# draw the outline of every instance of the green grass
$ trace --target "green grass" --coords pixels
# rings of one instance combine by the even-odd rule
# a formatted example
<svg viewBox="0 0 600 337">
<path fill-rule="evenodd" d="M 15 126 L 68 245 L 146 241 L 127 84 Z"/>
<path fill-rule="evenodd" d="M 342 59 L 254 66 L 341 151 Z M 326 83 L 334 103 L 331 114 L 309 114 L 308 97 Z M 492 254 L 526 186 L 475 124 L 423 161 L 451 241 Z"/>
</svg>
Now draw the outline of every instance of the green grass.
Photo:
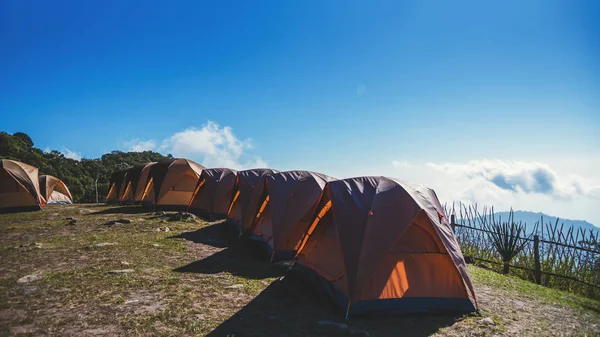
<svg viewBox="0 0 600 337">
<path fill-rule="evenodd" d="M 34 334 L 77 335 L 92 333 L 165 336 L 180 335 L 245 336 L 249 335 L 266 336 L 286 334 L 290 336 L 348 336 L 350 330 L 365 330 L 372 336 L 418 335 L 460 336 L 467 335 L 546 335 L 554 333 L 572 334 L 573 324 L 581 334 L 597 334 L 593 324 L 600 325 L 599 302 L 556 290 L 542 287 L 514 277 L 507 277 L 479 267 L 468 266 L 481 304 L 481 315 L 447 316 L 423 315 L 357 318 L 345 321 L 343 315 L 308 287 L 288 277 L 278 280 L 285 273 L 247 245 L 228 238 L 220 222 L 161 222 L 162 218 L 136 207 L 113 208 L 108 206 L 78 205 L 70 207 L 50 206 L 45 211 L 0 216 L 0 335 Z M 347 332 L 317 325 L 321 319 L 349 324 Z M 28 284 L 17 284 L 18 279 L 33 272 L 42 275 L 42 280 Z M 103 225 L 107 220 L 132 219 L 132 224 Z M 485 317 L 491 317 L 497 325 L 487 327 L 478 322 Z M 134 269 L 131 274 L 112 274 L 107 272 L 118 269 Z M 77 226 L 67 226 L 69 215 L 78 218 Z M 80 214 L 82 208 L 104 213 Z M 157 227 L 170 227 L 171 232 L 158 232 Z M 546 314 L 555 310 L 562 320 Z M 95 245 L 106 242 L 116 244 L 100 247 Z"/>
<path fill-rule="evenodd" d="M 485 284 L 491 287 L 505 291 L 511 295 L 519 298 L 533 300 L 550 305 L 558 305 L 584 311 L 589 310 L 600 313 L 600 301 L 587 298 L 563 291 L 546 287 L 511 276 L 506 277 L 490 270 L 476 267 L 471 267 L 469 271 L 474 282 Z"/>
</svg>

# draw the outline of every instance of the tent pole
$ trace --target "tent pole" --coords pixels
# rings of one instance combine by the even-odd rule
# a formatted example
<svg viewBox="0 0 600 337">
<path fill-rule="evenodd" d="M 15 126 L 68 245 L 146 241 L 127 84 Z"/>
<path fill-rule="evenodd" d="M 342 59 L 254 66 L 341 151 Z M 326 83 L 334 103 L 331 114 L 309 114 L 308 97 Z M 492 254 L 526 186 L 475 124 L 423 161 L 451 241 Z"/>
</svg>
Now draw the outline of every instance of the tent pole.
<svg viewBox="0 0 600 337">
<path fill-rule="evenodd" d="M 348 320 L 350 307 L 351 307 L 351 300 L 349 300 L 346 313 L 346 320 Z"/>
</svg>

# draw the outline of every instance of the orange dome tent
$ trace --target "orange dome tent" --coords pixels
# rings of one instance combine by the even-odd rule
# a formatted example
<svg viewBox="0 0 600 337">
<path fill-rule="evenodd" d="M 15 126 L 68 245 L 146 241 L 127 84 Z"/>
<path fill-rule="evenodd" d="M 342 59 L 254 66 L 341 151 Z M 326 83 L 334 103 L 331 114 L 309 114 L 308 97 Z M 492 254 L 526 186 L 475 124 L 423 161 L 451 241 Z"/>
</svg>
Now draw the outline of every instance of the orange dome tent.
<svg viewBox="0 0 600 337">
<path fill-rule="evenodd" d="M 65 183 L 61 180 L 53 176 L 49 175 L 43 175 L 39 177 L 40 192 L 45 199 L 47 204 L 72 204 L 73 202 L 72 196 L 68 188 Z"/>
<path fill-rule="evenodd" d="M 116 171 L 111 174 L 110 180 L 109 191 L 105 200 L 106 204 L 114 204 L 120 202 L 120 197 L 124 190 L 124 184 L 125 176 L 127 172 L 127 168 L 122 170 Z"/>
<path fill-rule="evenodd" d="M 136 202 L 141 200 L 141 195 L 143 191 L 143 187 L 139 187 L 146 182 L 149 170 L 149 168 L 154 162 L 139 165 L 133 166 L 127 170 L 124 178 L 123 187 L 119 199 L 122 204 L 132 204 Z M 134 199 L 139 191 L 139 200 Z"/>
<path fill-rule="evenodd" d="M 327 182 L 335 180 L 336 179 L 319 173 L 307 171 L 288 171 L 271 174 L 266 180 L 264 197 L 258 210 L 251 228 L 255 236 L 266 242 L 269 250 L 272 255 L 272 261 L 292 260 L 304 235 L 311 223 L 314 212 L 321 198 Z"/>
<path fill-rule="evenodd" d="M 293 270 L 325 291 L 347 315 L 402 313 L 470 312 L 475 310 L 476 299 L 463 256 L 449 223 L 433 190 L 386 177 L 361 177 L 328 182 L 313 221 L 298 251 Z"/>
<path fill-rule="evenodd" d="M 142 202 L 146 204 L 153 204 L 156 208 L 166 210 L 185 210 L 190 202 L 193 193 L 197 185 L 199 177 L 204 167 L 201 165 L 190 160 L 178 158 L 156 163 L 150 167 L 144 193 L 142 197 Z"/>
<path fill-rule="evenodd" d="M 189 210 L 205 213 L 210 216 L 218 215 L 221 216 L 226 215 L 233 198 L 235 190 L 235 186 L 237 175 L 237 171 L 225 168 L 214 168 L 212 169 L 204 169 L 201 174 L 196 188 L 188 206 Z"/>
<path fill-rule="evenodd" d="M 32 166 L 18 161 L 4 159 L 0 159 L 0 213 L 18 212 L 40 210 L 45 205 L 45 200 L 40 192 L 38 173 L 38 168 Z"/>
<path fill-rule="evenodd" d="M 242 171 L 238 171 L 236 182 L 236 191 L 233 199 L 227 214 L 227 221 L 232 223 L 236 226 L 238 230 L 249 229 L 252 223 L 253 218 L 259 205 L 259 201 L 262 195 L 264 186 L 265 178 L 270 174 L 279 172 L 275 170 L 263 168 L 251 169 Z"/>
</svg>

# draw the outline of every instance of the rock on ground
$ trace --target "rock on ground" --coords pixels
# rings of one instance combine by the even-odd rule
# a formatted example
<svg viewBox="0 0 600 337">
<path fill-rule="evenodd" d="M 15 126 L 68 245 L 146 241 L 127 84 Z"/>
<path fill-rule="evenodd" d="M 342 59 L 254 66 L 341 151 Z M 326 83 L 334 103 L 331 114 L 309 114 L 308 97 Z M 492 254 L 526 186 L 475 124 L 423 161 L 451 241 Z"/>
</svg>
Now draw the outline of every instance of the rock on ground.
<svg viewBox="0 0 600 337">
<path fill-rule="evenodd" d="M 489 317 L 482 319 L 478 321 L 479 324 L 484 325 L 496 325 L 494 321 L 490 318 Z"/>
<path fill-rule="evenodd" d="M 42 278 L 40 275 L 32 274 L 19 278 L 17 281 L 17 283 L 22 284 L 33 282 L 40 280 Z"/>
<path fill-rule="evenodd" d="M 102 243 L 94 244 L 95 247 L 99 247 L 112 246 L 117 245 L 117 243 L 108 242 L 104 242 Z"/>
<path fill-rule="evenodd" d="M 135 271 L 132 269 L 123 269 L 121 270 L 111 270 L 107 272 L 109 273 L 114 274 L 118 274 L 131 273 Z"/>
<path fill-rule="evenodd" d="M 169 220 L 170 221 L 186 221 L 193 220 L 197 218 L 197 216 L 191 213 L 185 212 L 178 212 L 170 217 Z"/>
</svg>

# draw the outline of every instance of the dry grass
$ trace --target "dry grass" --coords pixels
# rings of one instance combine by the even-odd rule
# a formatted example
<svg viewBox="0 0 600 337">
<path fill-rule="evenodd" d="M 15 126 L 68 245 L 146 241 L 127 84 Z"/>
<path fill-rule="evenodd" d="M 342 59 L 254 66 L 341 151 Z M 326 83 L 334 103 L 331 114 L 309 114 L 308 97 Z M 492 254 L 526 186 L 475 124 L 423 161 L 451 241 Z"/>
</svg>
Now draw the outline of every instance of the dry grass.
<svg viewBox="0 0 600 337">
<path fill-rule="evenodd" d="M 74 335 L 81 336 L 122 335 L 301 336 L 340 336 L 365 331 L 372 336 L 407 336 L 562 335 L 600 335 L 600 303 L 475 267 L 470 268 L 480 300 L 481 314 L 461 317 L 419 315 L 396 317 L 362 318 L 346 322 L 327 300 L 319 297 L 309 288 L 286 275 L 282 269 L 271 265 L 261 251 L 249 243 L 239 242 L 223 222 L 161 222 L 165 219 L 139 207 L 118 207 L 87 205 L 50 206 L 41 212 L 0 215 L 0 335 Z M 317 325 L 321 319 L 349 324 L 348 331 Z M 32 274 L 40 275 L 40 280 L 22 284 L 17 282 L 19 278 Z M 133 220 L 130 224 L 102 225 L 108 221 L 123 218 Z M 497 324 L 489 327 L 477 321 L 490 316 Z M 134 269 L 132 273 L 112 274 L 109 270 Z M 70 227 L 68 217 L 76 217 L 77 224 Z M 158 227 L 169 227 L 170 232 L 156 231 Z"/>
</svg>

